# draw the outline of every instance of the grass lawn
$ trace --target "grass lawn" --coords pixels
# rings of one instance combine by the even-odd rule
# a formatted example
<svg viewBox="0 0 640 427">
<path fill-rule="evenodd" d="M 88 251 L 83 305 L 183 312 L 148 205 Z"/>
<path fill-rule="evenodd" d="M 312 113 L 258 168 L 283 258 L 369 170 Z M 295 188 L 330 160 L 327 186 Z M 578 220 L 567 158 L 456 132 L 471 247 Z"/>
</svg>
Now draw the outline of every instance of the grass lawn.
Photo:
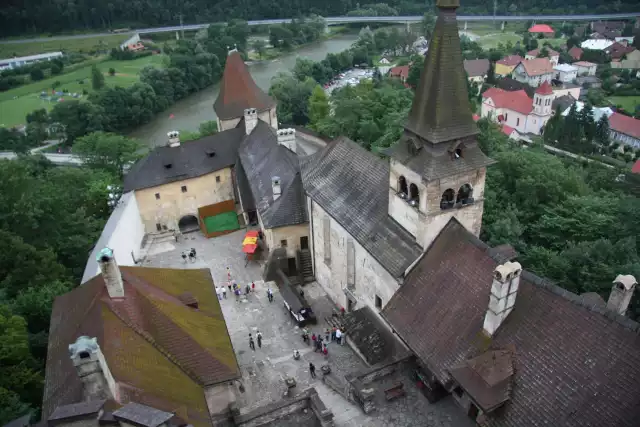
<svg viewBox="0 0 640 427">
<path fill-rule="evenodd" d="M 7 58 L 15 56 L 23 56 L 58 51 L 67 51 L 88 52 L 95 49 L 101 39 L 109 49 L 116 47 L 132 36 L 125 34 L 118 34 L 116 35 L 102 36 L 62 40 L 51 40 L 47 41 L 9 44 L 0 44 L 0 58 Z"/>
<path fill-rule="evenodd" d="M 517 42 L 522 41 L 522 37 L 512 32 L 495 32 L 490 34 L 482 35 L 477 39 L 477 41 L 483 49 L 497 48 L 499 43 L 505 45 L 510 41 L 514 46 Z"/>
<path fill-rule="evenodd" d="M 0 126 L 9 127 L 25 123 L 25 118 L 28 113 L 40 108 L 51 109 L 54 104 L 46 100 L 41 100 L 39 96 L 42 91 L 51 91 L 52 84 L 57 81 L 61 83 L 55 90 L 66 90 L 72 93 L 82 93 L 83 89 L 92 92 L 91 83 L 91 66 L 87 66 L 65 74 L 52 77 L 8 91 L 0 93 Z M 147 65 L 162 66 L 163 60 L 163 55 L 154 55 L 130 61 L 122 61 L 106 60 L 96 65 L 105 75 L 105 81 L 108 86 L 117 86 L 127 87 L 138 81 L 138 72 Z M 116 71 L 116 76 L 108 76 L 108 70 L 113 67 Z M 79 83 L 84 79 L 84 84 Z"/>
<path fill-rule="evenodd" d="M 640 105 L 640 96 L 614 96 L 609 98 L 609 101 L 614 105 L 619 105 L 626 111 L 630 113 L 634 113 L 636 109 L 636 106 Z"/>
</svg>

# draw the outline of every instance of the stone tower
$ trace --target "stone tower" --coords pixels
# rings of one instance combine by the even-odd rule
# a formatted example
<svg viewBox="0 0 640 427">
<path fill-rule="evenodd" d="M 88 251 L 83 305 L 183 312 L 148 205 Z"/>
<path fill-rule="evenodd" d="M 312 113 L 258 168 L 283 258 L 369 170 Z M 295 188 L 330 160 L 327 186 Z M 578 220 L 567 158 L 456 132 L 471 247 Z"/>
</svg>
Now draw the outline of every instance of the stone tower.
<svg viewBox="0 0 640 427">
<path fill-rule="evenodd" d="M 393 218 L 416 238 L 417 243 L 426 249 L 450 218 L 454 216 L 469 230 L 478 235 L 481 227 L 486 167 L 493 162 L 479 149 L 476 137 L 479 132 L 473 120 L 468 98 L 467 85 L 463 64 L 456 15 L 460 0 L 437 0 L 439 14 L 410 113 L 402 136 L 396 145 L 390 149 L 389 215 Z"/>
</svg>

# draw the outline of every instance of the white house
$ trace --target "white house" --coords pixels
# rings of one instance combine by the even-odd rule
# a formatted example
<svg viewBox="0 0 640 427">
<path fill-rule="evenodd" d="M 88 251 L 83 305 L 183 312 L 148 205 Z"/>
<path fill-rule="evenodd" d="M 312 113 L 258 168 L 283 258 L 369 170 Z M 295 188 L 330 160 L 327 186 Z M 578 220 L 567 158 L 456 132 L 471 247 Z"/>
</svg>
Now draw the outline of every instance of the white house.
<svg viewBox="0 0 640 427">
<path fill-rule="evenodd" d="M 60 52 L 52 52 L 48 53 L 19 57 L 10 58 L 6 59 L 0 59 L 0 70 L 12 69 L 32 64 L 38 62 L 45 61 L 49 61 L 53 59 L 62 57 L 64 53 Z"/>
<path fill-rule="evenodd" d="M 533 87 L 537 87 L 546 82 L 550 83 L 554 76 L 554 72 L 553 63 L 547 58 L 535 58 L 537 59 L 526 60 L 522 61 L 517 65 L 512 73 L 512 78 L 520 82 L 528 84 Z"/>
<path fill-rule="evenodd" d="M 547 47 L 539 48 L 527 52 L 525 56 L 525 60 L 530 60 L 538 58 L 540 52 L 544 49 L 546 49 L 548 53 L 548 59 L 552 62 L 554 66 L 558 65 L 559 59 L 559 52 Z"/>
<path fill-rule="evenodd" d="M 626 145 L 636 148 L 640 148 L 640 120 L 616 112 L 609 116 L 610 134 L 612 139 Z"/>
<path fill-rule="evenodd" d="M 577 78 L 578 68 L 569 64 L 559 64 L 554 67 L 554 71 L 556 72 L 556 79 L 562 82 L 567 83 L 571 82 Z"/>
<path fill-rule="evenodd" d="M 532 100 L 524 90 L 516 91 L 507 91 L 493 87 L 483 93 L 483 101 L 481 109 L 481 116 L 490 118 L 500 124 L 514 129 L 521 134 L 529 133 L 538 135 L 542 133 L 542 129 L 553 114 L 552 106 L 554 94 L 549 82 L 544 82 L 536 91 Z"/>
<path fill-rule="evenodd" d="M 583 76 L 587 75 L 589 76 L 593 76 L 596 74 L 597 64 L 585 61 L 579 61 L 572 64 L 572 65 L 577 68 L 577 72 L 578 76 Z"/>
<path fill-rule="evenodd" d="M 604 50 L 616 42 L 606 39 L 588 39 L 581 43 L 580 47 L 583 49 L 598 50 Z"/>
</svg>

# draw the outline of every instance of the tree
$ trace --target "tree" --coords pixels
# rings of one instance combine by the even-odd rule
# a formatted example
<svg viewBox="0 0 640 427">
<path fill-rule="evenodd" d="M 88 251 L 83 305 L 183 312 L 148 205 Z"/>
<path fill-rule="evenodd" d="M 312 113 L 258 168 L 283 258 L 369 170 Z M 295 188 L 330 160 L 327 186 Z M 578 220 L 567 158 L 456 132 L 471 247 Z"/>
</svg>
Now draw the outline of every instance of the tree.
<svg viewBox="0 0 640 427">
<path fill-rule="evenodd" d="M 258 55 L 261 60 L 266 50 L 266 43 L 261 39 L 257 39 L 252 43 L 252 47 L 254 50 Z"/>
<path fill-rule="evenodd" d="M 104 87 L 105 81 L 103 73 L 98 69 L 96 65 L 94 65 L 91 70 L 92 86 L 93 89 L 97 91 Z"/>
<path fill-rule="evenodd" d="M 325 92 L 321 86 L 317 85 L 314 89 L 309 100 L 309 107 L 308 107 L 310 123 L 312 128 L 315 128 L 317 124 L 328 116 L 330 109 L 329 102 Z"/>
<path fill-rule="evenodd" d="M 45 78 L 44 73 L 42 69 L 38 67 L 34 67 L 30 72 L 30 77 L 32 81 L 39 81 Z"/>
<path fill-rule="evenodd" d="M 414 61 L 410 66 L 408 76 L 406 80 L 406 83 L 415 89 L 419 82 L 423 65 L 422 61 L 418 62 Z"/>
<path fill-rule="evenodd" d="M 595 135 L 595 139 L 596 143 L 603 147 L 608 147 L 610 143 L 610 128 L 608 118 L 604 113 L 598 121 L 596 125 Z"/>
<path fill-rule="evenodd" d="M 75 139 L 93 131 L 102 130 L 103 126 L 101 117 L 102 111 L 94 104 L 90 102 L 82 102 L 75 100 L 57 103 L 51 111 L 50 116 L 52 122 L 61 124 L 64 129 L 64 138 L 67 143 L 72 143 Z"/>
<path fill-rule="evenodd" d="M 113 174 L 119 177 L 123 176 L 125 168 L 141 157 L 140 149 L 143 147 L 139 141 L 115 134 L 102 132 L 94 132 L 78 139 L 74 145 L 74 152 L 81 157 L 87 166 L 105 171 Z"/>
<path fill-rule="evenodd" d="M 109 74 L 112 78 L 116 73 L 116 72 L 115 68 L 111 67 L 110 67 L 108 71 Z"/>
<path fill-rule="evenodd" d="M 317 83 L 312 78 L 308 77 L 302 81 L 289 74 L 282 73 L 273 78 L 269 93 L 278 101 L 278 115 L 279 121 L 285 124 L 306 125 L 309 120 L 308 105 L 309 107 L 309 99 Z"/>
<path fill-rule="evenodd" d="M 218 126 L 216 121 L 214 120 L 210 120 L 212 121 L 207 121 L 200 124 L 199 127 L 199 132 L 201 137 L 212 135 L 218 133 Z"/>
<path fill-rule="evenodd" d="M 495 70 L 495 62 L 490 62 L 489 68 L 487 74 L 486 82 L 492 85 L 496 83 Z"/>
<path fill-rule="evenodd" d="M 434 14 L 430 12 L 425 12 L 422 19 L 421 24 L 421 29 L 422 33 L 421 35 L 425 37 L 425 39 L 429 40 L 432 38 L 433 30 L 434 29 L 436 20 Z"/>
<path fill-rule="evenodd" d="M 62 73 L 64 67 L 64 63 L 60 60 L 56 59 L 52 61 L 51 62 L 51 74 L 53 75 L 57 75 Z"/>
</svg>

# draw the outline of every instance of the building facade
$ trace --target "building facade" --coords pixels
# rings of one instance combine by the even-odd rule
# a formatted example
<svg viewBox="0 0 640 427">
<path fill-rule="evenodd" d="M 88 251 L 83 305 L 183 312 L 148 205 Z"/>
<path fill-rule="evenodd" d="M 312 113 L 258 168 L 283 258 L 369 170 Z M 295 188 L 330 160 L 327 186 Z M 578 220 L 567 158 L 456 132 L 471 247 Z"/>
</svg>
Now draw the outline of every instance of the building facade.
<svg viewBox="0 0 640 427">
<path fill-rule="evenodd" d="M 574 81 L 577 77 L 578 71 L 577 67 L 573 66 L 569 64 L 561 64 L 554 66 L 555 73 L 556 71 L 555 79 L 560 81 L 564 83 L 570 83 Z"/>
<path fill-rule="evenodd" d="M 597 64 L 585 61 L 579 61 L 572 64 L 572 65 L 577 68 L 577 72 L 578 76 L 595 76 L 597 67 Z"/>
<path fill-rule="evenodd" d="M 64 54 L 61 52 L 51 52 L 42 54 L 26 56 L 22 57 L 17 57 L 4 59 L 0 59 L 0 70 L 13 69 L 43 61 L 50 61 L 57 58 L 61 58 Z"/>
<path fill-rule="evenodd" d="M 547 58 L 538 58 L 534 59 L 521 61 L 514 69 L 511 76 L 516 80 L 528 84 L 533 87 L 537 87 L 546 82 L 550 83 L 554 76 L 554 71 L 552 62 Z"/>
</svg>

